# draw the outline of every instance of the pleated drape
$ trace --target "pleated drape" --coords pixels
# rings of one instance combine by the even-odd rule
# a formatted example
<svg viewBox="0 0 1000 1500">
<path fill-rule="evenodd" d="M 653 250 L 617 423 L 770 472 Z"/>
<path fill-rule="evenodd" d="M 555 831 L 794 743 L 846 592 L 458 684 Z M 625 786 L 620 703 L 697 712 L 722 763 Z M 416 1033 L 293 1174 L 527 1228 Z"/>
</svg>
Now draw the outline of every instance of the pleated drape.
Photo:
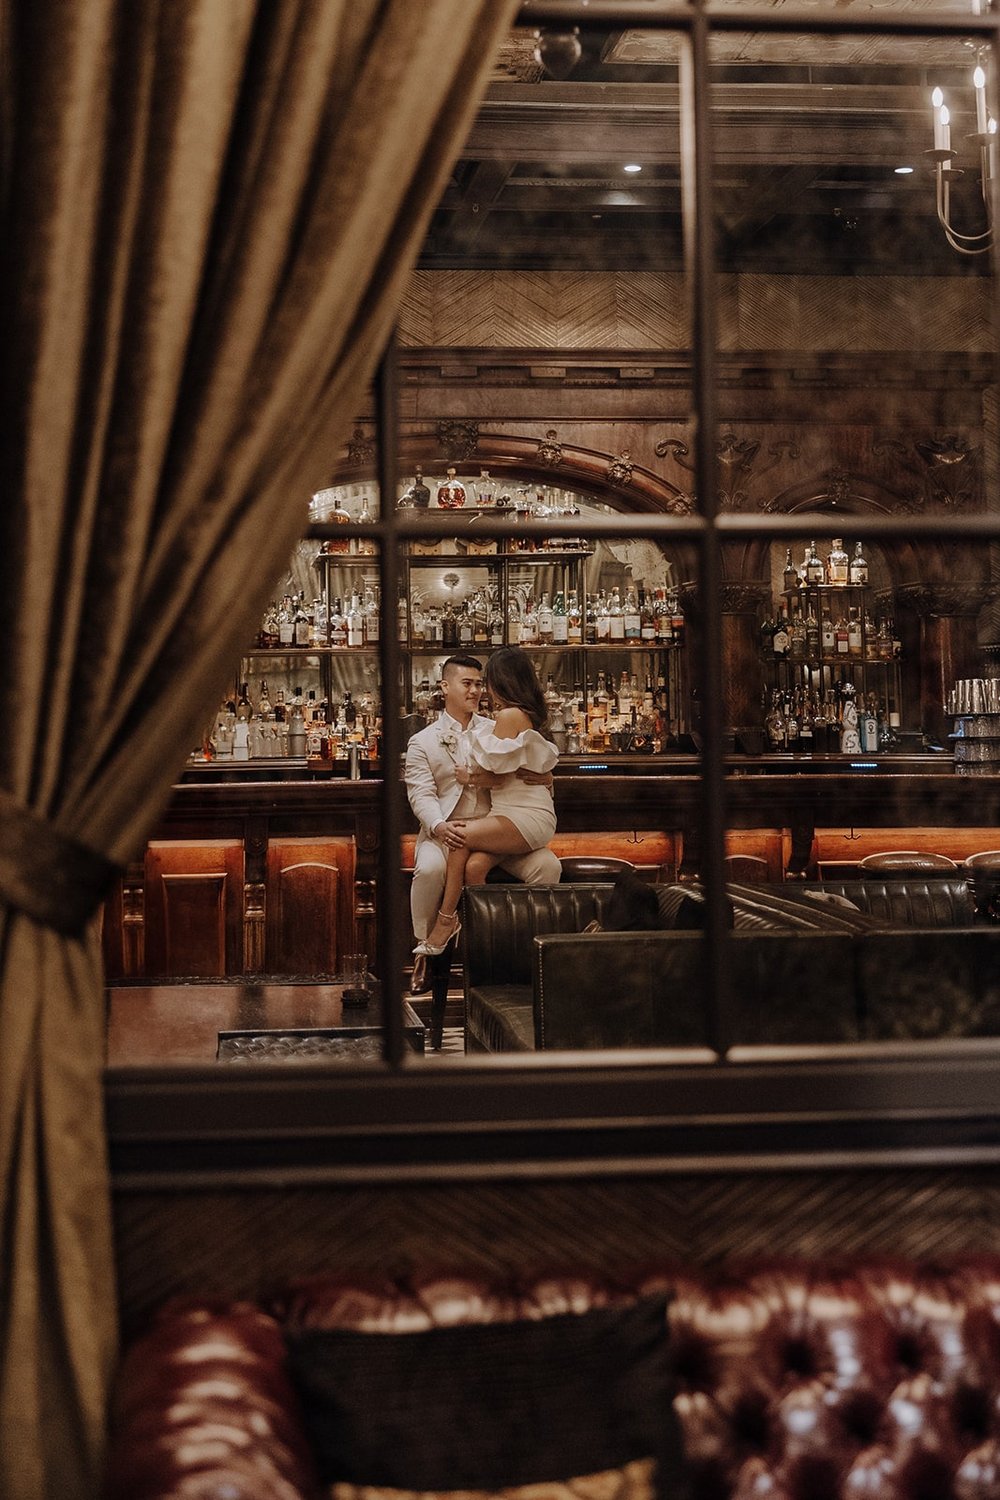
<svg viewBox="0 0 1000 1500">
<path fill-rule="evenodd" d="M 57 830 L 121 862 L 137 853 L 307 519 L 307 505 L 362 398 L 449 167 L 470 125 L 496 42 L 513 17 L 517 0 L 0 0 L 2 367 L 0 371 L 0 576 L 5 630 L 0 677 L 0 788 Z M 108 1382 L 116 1352 L 109 1200 L 101 1109 L 104 997 L 96 923 L 79 939 L 61 936 L 11 904 L 13 885 L 0 857 L 0 1487 L 5 1500 L 77 1499 L 97 1492 Z"/>
</svg>

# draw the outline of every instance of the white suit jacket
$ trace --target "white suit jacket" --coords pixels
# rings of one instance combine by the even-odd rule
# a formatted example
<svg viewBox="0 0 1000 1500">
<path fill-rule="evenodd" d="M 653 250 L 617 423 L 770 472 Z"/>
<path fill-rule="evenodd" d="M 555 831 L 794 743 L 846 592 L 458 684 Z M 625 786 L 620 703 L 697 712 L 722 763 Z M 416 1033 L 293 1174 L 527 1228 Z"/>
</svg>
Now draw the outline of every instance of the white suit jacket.
<svg viewBox="0 0 1000 1500">
<path fill-rule="evenodd" d="M 467 745 L 460 724 L 444 713 L 436 722 L 412 736 L 407 745 L 404 772 L 409 803 L 420 825 L 420 836 L 429 839 L 436 824 L 456 816 L 472 816 L 476 812 L 479 799 L 474 790 L 460 786 L 455 775 L 458 766 L 467 764 Z M 470 728 L 483 720 L 481 715 L 473 715 Z"/>
</svg>

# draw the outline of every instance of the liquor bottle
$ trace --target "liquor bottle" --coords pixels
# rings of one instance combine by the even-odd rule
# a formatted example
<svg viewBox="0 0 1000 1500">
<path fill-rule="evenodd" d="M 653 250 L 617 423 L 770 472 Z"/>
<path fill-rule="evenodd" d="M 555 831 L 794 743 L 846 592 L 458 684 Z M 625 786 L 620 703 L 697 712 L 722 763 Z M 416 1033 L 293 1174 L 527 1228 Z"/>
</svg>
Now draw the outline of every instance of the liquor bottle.
<svg viewBox="0 0 1000 1500">
<path fill-rule="evenodd" d="M 644 645 L 650 646 L 656 643 L 656 618 L 652 592 L 642 588 L 639 592 L 640 638 Z"/>
<path fill-rule="evenodd" d="M 295 612 L 290 595 L 284 595 L 278 615 L 279 635 L 279 645 L 284 648 L 294 645 L 294 622 Z"/>
<path fill-rule="evenodd" d="M 430 498 L 430 491 L 424 481 L 423 472 L 421 466 L 416 466 L 413 484 L 404 493 L 399 502 L 399 508 L 412 508 L 425 509 L 429 506 Z"/>
<path fill-rule="evenodd" d="M 629 641 L 639 641 L 641 637 L 641 619 L 637 597 L 633 588 L 629 586 L 626 590 L 623 611 L 624 638 Z"/>
<path fill-rule="evenodd" d="M 609 640 L 611 636 L 611 625 L 609 605 L 605 594 L 602 589 L 599 593 L 595 608 L 596 612 L 596 640 L 600 642 Z"/>
<path fill-rule="evenodd" d="M 357 720 L 357 710 L 352 698 L 351 691 L 345 689 L 343 697 L 342 712 L 342 719 L 349 729 L 353 728 Z"/>
<path fill-rule="evenodd" d="M 380 639 L 380 614 L 379 605 L 374 590 L 366 587 L 364 610 L 364 636 L 366 645 L 377 645 Z"/>
<path fill-rule="evenodd" d="M 821 654 L 825 657 L 833 656 L 836 652 L 836 639 L 834 622 L 828 607 L 824 605 L 820 631 Z"/>
<path fill-rule="evenodd" d="M 358 595 L 353 593 L 347 615 L 347 643 L 349 647 L 360 648 L 364 643 L 364 631 L 363 616 Z"/>
<path fill-rule="evenodd" d="M 814 714 L 813 707 L 808 694 L 803 697 L 799 718 L 798 741 L 798 749 L 800 754 L 813 754 L 815 747 Z"/>
<path fill-rule="evenodd" d="M 878 721 L 877 704 L 873 694 L 869 694 L 866 703 L 865 709 L 859 720 L 859 732 L 862 750 L 867 753 L 875 753 L 879 748 Z"/>
<path fill-rule="evenodd" d="M 582 643 L 583 635 L 583 621 L 581 609 L 576 593 L 571 591 L 569 598 L 566 614 L 567 622 L 567 643 L 571 645 L 578 645 Z"/>
<path fill-rule="evenodd" d="M 298 647 L 309 647 L 311 636 L 311 624 L 304 600 L 304 596 L 300 593 L 294 612 L 293 625 L 294 645 Z"/>
<path fill-rule="evenodd" d="M 552 641 L 554 645 L 568 645 L 568 616 L 563 593 L 560 591 L 555 594 L 552 611 Z"/>
<path fill-rule="evenodd" d="M 868 564 L 862 553 L 862 545 L 860 541 L 855 544 L 855 552 L 849 566 L 849 581 L 851 585 L 860 586 L 867 586 L 869 579 L 869 573 Z"/>
<path fill-rule="evenodd" d="M 849 641 L 849 629 L 848 624 L 841 611 L 835 623 L 835 655 L 840 656 L 847 656 L 850 650 Z"/>
<path fill-rule="evenodd" d="M 834 538 L 826 564 L 827 582 L 832 585 L 837 586 L 847 585 L 849 581 L 849 561 L 847 553 L 843 550 L 842 539 Z"/>
<path fill-rule="evenodd" d="M 887 661 L 892 659 L 892 637 L 889 622 L 885 616 L 878 621 L 877 634 L 877 645 L 876 652 L 878 659 Z"/>
<path fill-rule="evenodd" d="M 680 644 L 683 639 L 685 624 L 684 616 L 678 593 L 675 589 L 671 594 L 669 600 L 669 606 L 671 614 L 671 626 L 673 642 Z"/>
<path fill-rule="evenodd" d="M 375 555 L 377 548 L 377 544 L 373 538 L 363 537 L 357 537 L 353 539 L 352 550 L 358 555 Z M 370 525 L 375 520 L 371 509 L 367 492 L 362 497 L 362 504 L 358 519 L 359 524 Z"/>
<path fill-rule="evenodd" d="M 657 596 L 656 609 L 657 643 L 665 646 L 670 646 L 674 644 L 673 613 L 665 590 L 659 590 Z"/>
<path fill-rule="evenodd" d="M 510 644 L 517 645 L 521 643 L 521 607 L 517 595 L 511 592 L 508 598 L 507 612 L 508 640 Z"/>
<path fill-rule="evenodd" d="M 489 645 L 494 648 L 502 646 L 504 641 L 504 619 L 498 602 L 494 600 L 489 617 Z"/>
<path fill-rule="evenodd" d="M 439 507 L 449 509 L 464 507 L 466 501 L 466 489 L 456 475 L 456 469 L 450 465 L 447 470 L 445 480 L 439 485 L 437 493 L 437 502 Z"/>
<path fill-rule="evenodd" d="M 259 644 L 261 648 L 266 649 L 277 647 L 280 642 L 278 611 L 276 602 L 272 600 L 264 615 L 259 636 Z"/>
<path fill-rule="evenodd" d="M 296 700 L 293 704 L 289 723 L 288 744 L 288 755 L 294 758 L 304 758 L 306 754 L 306 729 L 301 696 L 301 689 L 296 688 Z"/>
<path fill-rule="evenodd" d="M 591 703 L 590 718 L 604 720 L 609 710 L 609 697 L 605 673 L 599 670 L 594 694 Z"/>
<path fill-rule="evenodd" d="M 799 586 L 799 572 L 792 558 L 791 548 L 786 548 L 786 560 L 783 575 L 783 592 L 790 593 L 796 591 Z"/>
<path fill-rule="evenodd" d="M 788 614 L 786 604 L 782 602 L 772 640 L 774 655 L 783 658 L 788 655 L 790 647 L 790 638 Z"/>
<path fill-rule="evenodd" d="M 314 598 L 311 615 L 310 644 L 316 646 L 323 646 L 327 645 L 328 621 L 328 612 L 325 598 Z"/>
<path fill-rule="evenodd" d="M 407 644 L 409 637 L 409 629 L 407 599 L 401 584 L 397 602 L 397 638 L 400 643 Z"/>
<path fill-rule="evenodd" d="M 630 711 L 632 702 L 632 693 L 630 677 L 627 670 L 622 670 L 617 692 L 619 714 L 627 717 Z"/>
<path fill-rule="evenodd" d="M 486 597 L 482 590 L 477 590 L 473 597 L 471 604 L 471 611 L 473 622 L 473 642 L 475 647 L 480 648 L 487 646 L 490 640 L 489 625 L 489 609 Z"/>
<path fill-rule="evenodd" d="M 612 592 L 611 600 L 608 606 L 609 626 L 608 639 L 613 642 L 624 641 L 624 620 L 619 591 L 616 587 Z"/>
<path fill-rule="evenodd" d="M 773 656 L 774 652 L 773 638 L 776 625 L 770 614 L 765 613 L 759 627 L 760 647 L 763 656 Z"/>
<path fill-rule="evenodd" d="M 322 552 L 328 555 L 341 555 L 349 553 L 351 546 L 351 539 L 345 535 L 329 538 L 323 543 Z M 343 528 L 349 527 L 351 523 L 351 517 L 342 505 L 338 494 L 334 499 L 334 509 L 326 518 L 326 523 Z"/>
<path fill-rule="evenodd" d="M 551 644 L 553 640 L 553 613 L 548 593 L 543 593 L 537 616 L 538 634 L 537 639 L 540 644 Z"/>
<path fill-rule="evenodd" d="M 806 658 L 807 636 L 806 624 L 800 610 L 797 606 L 793 611 L 789 635 L 790 639 L 789 654 L 792 659 L 800 661 Z"/>
<path fill-rule="evenodd" d="M 287 716 L 287 708 L 285 700 L 285 694 L 283 689 L 278 689 L 276 692 L 273 710 L 275 721 L 282 724 L 286 722 Z"/>
<path fill-rule="evenodd" d="M 477 502 L 480 507 L 489 508 L 493 507 L 495 502 L 495 485 L 492 480 L 488 469 L 483 468 L 480 472 L 479 480 L 476 485 L 476 494 Z"/>
<path fill-rule="evenodd" d="M 522 645 L 532 646 L 539 644 L 539 625 L 538 614 L 534 607 L 533 599 L 529 596 L 526 600 L 521 616 L 521 628 L 520 632 Z"/>
<path fill-rule="evenodd" d="M 561 697 L 555 685 L 553 676 L 550 672 L 547 677 L 543 696 L 551 717 L 553 711 L 556 706 L 561 704 Z"/>
<path fill-rule="evenodd" d="M 815 542 L 810 542 L 807 550 L 805 566 L 805 580 L 808 585 L 814 586 L 823 584 L 826 576 L 824 566 L 817 553 Z"/>
<path fill-rule="evenodd" d="M 848 653 L 851 657 L 860 658 L 862 654 L 862 643 L 863 639 L 861 623 L 858 610 L 852 607 L 849 611 L 848 630 Z"/>
<path fill-rule="evenodd" d="M 465 601 L 456 611 L 458 627 L 458 646 L 464 652 L 469 652 L 474 642 L 474 619 L 469 607 L 469 601 Z"/>
<path fill-rule="evenodd" d="M 341 600 L 338 598 L 334 600 L 330 614 L 329 627 L 330 643 L 332 647 L 342 648 L 347 646 L 347 621 L 343 612 Z"/>
<path fill-rule="evenodd" d="M 236 702 L 236 714 L 237 720 L 249 721 L 253 716 L 253 712 L 249 697 L 247 681 L 240 685 L 239 693 Z"/>
<path fill-rule="evenodd" d="M 442 645 L 448 651 L 456 649 L 458 642 L 458 624 L 455 610 L 450 600 L 445 603 L 442 615 Z"/>
<path fill-rule="evenodd" d="M 814 609 L 811 599 L 805 624 L 806 634 L 806 654 L 811 661 L 819 658 L 821 641 L 819 624 Z"/>
<path fill-rule="evenodd" d="M 266 679 L 262 679 L 261 688 L 258 704 L 258 713 L 265 718 L 272 714 L 272 710 L 269 698 L 267 683 Z"/>
</svg>

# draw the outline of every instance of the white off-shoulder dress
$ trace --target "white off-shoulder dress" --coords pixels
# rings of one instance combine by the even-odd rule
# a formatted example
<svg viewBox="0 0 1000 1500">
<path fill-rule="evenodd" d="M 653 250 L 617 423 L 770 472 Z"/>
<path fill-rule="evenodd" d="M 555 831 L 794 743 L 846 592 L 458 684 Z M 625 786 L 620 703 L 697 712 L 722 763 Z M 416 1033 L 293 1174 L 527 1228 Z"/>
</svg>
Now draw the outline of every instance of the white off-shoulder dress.
<svg viewBox="0 0 1000 1500">
<path fill-rule="evenodd" d="M 493 731 L 492 720 L 475 725 L 470 732 L 470 755 L 474 765 L 502 776 L 503 780 L 490 791 L 492 811 L 513 823 L 531 849 L 544 848 L 556 831 L 556 821 L 552 795 L 547 786 L 526 784 L 515 775 L 522 766 L 543 773 L 552 769 L 558 759 L 558 748 L 533 729 L 524 730 L 514 738 L 499 738 Z"/>
</svg>

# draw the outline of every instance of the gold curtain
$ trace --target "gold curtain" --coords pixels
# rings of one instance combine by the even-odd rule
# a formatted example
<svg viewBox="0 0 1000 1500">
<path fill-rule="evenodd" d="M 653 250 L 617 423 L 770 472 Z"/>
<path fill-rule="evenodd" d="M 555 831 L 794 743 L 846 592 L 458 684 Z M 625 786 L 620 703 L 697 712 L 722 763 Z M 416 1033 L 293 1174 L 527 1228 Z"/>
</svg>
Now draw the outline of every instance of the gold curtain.
<svg viewBox="0 0 1000 1500">
<path fill-rule="evenodd" d="M 72 904 L 87 848 L 121 862 L 137 853 L 307 519 L 306 496 L 324 482 L 384 344 L 433 208 L 482 92 L 495 45 L 517 8 L 508 0 L 0 0 L 0 209 L 3 231 L 0 558 L 5 629 L 0 698 L 0 1491 L 6 1500 L 81 1499 L 97 1491 L 107 1385 L 115 1356 L 115 1300 L 101 1093 L 105 1006 L 96 921 L 76 937 L 60 935 L 32 903 Z"/>
</svg>

